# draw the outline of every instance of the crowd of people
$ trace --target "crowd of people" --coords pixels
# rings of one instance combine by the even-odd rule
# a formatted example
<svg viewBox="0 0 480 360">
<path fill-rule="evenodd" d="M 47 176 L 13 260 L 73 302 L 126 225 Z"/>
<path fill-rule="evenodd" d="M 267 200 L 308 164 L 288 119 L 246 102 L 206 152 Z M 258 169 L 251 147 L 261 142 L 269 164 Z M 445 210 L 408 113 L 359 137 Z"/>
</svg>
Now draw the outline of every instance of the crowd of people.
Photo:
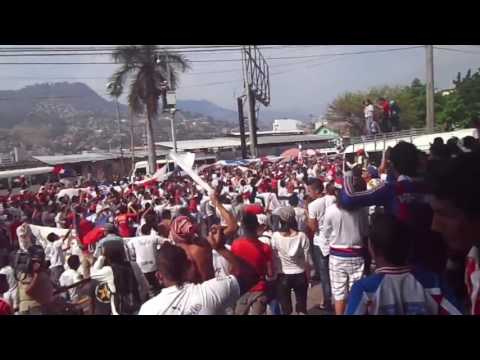
<svg viewBox="0 0 480 360">
<path fill-rule="evenodd" d="M 343 156 L 305 155 L 289 159 L 270 161 L 264 158 L 246 165 L 210 166 L 199 169 L 200 178 L 214 191 L 209 190 L 181 171 L 177 171 L 161 181 L 154 177 L 130 182 L 125 180 L 106 185 L 91 180 L 69 190 L 59 183 L 47 183 L 34 193 L 25 188 L 18 194 L 0 197 L 0 314 L 44 314 L 161 315 L 213 314 L 218 315 L 306 315 L 313 307 L 329 315 L 401 315 L 480 314 L 479 288 L 480 276 L 478 247 L 480 238 L 480 146 L 477 139 L 469 137 L 463 139 L 435 140 L 428 154 L 420 151 L 412 144 L 401 142 L 386 151 L 378 164 L 364 151 L 358 151 L 353 161 Z M 318 283 L 321 287 L 322 297 L 318 304 L 306 305 L 310 290 Z"/>
<path fill-rule="evenodd" d="M 401 109 L 395 100 L 388 100 L 382 97 L 377 100 L 376 105 L 369 99 L 363 100 L 365 123 L 365 131 L 366 135 L 377 135 L 382 133 L 395 132 L 400 130 L 400 117 Z"/>
</svg>

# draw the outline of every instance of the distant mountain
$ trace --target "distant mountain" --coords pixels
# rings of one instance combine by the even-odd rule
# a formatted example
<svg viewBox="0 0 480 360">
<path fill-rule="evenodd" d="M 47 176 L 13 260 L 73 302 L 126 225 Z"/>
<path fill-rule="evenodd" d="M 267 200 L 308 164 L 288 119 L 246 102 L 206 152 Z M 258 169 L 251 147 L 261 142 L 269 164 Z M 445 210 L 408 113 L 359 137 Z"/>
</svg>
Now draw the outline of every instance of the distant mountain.
<svg viewBox="0 0 480 360">
<path fill-rule="evenodd" d="M 50 83 L 31 85 L 18 90 L 0 91 L 0 127 L 7 128 L 20 124 L 26 121 L 33 115 L 43 115 L 54 118 L 65 119 L 82 113 L 87 114 L 113 114 L 115 110 L 114 103 L 103 98 L 85 84 L 81 83 Z M 121 110 L 125 111 L 126 107 Z"/>
<path fill-rule="evenodd" d="M 177 100 L 177 108 L 184 111 L 187 111 L 193 114 L 200 114 L 211 117 L 217 120 L 228 122 L 238 121 L 238 117 L 237 112 L 227 109 L 221 107 L 208 101 L 204 100 Z"/>
<path fill-rule="evenodd" d="M 65 120 L 80 116 L 84 117 L 92 115 L 110 117 L 115 117 L 115 106 L 113 101 L 109 101 L 98 94 L 84 83 L 74 83 L 62 82 L 60 83 L 47 83 L 31 85 L 18 90 L 0 91 L 0 128 L 9 128 L 26 122 L 31 124 L 36 122 L 32 118 L 50 119 L 52 127 L 57 119 Z M 178 100 L 177 106 L 187 120 L 192 118 L 204 116 L 233 127 L 238 127 L 238 115 L 236 110 L 227 109 L 206 100 Z M 299 111 L 275 111 L 262 107 L 260 111 L 259 124 L 263 129 L 270 129 L 274 119 L 287 118 L 294 118 L 300 120 L 308 120 L 308 116 Z M 129 109 L 126 105 L 120 104 L 120 112 L 126 115 Z"/>
</svg>

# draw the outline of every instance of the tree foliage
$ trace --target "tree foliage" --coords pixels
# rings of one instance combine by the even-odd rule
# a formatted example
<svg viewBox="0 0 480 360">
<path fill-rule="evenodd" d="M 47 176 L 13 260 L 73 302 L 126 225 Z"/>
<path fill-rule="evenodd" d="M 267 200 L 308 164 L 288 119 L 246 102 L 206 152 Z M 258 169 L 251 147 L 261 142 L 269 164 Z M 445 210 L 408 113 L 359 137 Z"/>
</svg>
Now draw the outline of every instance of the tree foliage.
<svg viewBox="0 0 480 360">
<path fill-rule="evenodd" d="M 401 121 L 400 125 L 402 129 L 415 128 L 421 128 L 425 126 L 426 118 L 426 86 L 418 79 L 414 79 L 409 86 L 392 86 L 375 87 L 366 91 L 348 92 L 337 97 L 329 106 L 326 118 L 331 122 L 346 121 L 352 126 L 352 135 L 359 135 L 364 133 L 365 120 L 364 119 L 362 102 L 367 99 L 373 100 L 374 104 L 379 97 L 395 100 L 401 109 Z M 459 73 L 453 82 L 455 89 L 448 94 L 435 93 L 435 102 L 436 124 L 446 128 L 464 128 L 472 126 L 473 121 L 480 117 L 480 69 L 474 74 L 469 70 L 464 77 Z"/>
<path fill-rule="evenodd" d="M 170 52 L 165 49 L 161 49 L 155 45 L 143 45 L 139 46 L 134 45 L 117 47 L 112 56 L 115 62 L 121 64 L 120 68 L 111 76 L 111 83 L 114 83 L 112 96 L 120 97 L 125 84 L 130 79 L 128 101 L 131 109 L 134 113 L 139 114 L 143 113 L 146 108 L 147 116 L 147 140 L 149 164 L 149 171 L 152 175 L 156 169 L 156 162 L 153 123 L 158 112 L 159 102 L 165 83 L 170 80 L 171 88 L 175 89 L 178 85 L 179 81 L 179 73 L 187 71 L 190 67 L 190 62 L 181 54 Z"/>
</svg>

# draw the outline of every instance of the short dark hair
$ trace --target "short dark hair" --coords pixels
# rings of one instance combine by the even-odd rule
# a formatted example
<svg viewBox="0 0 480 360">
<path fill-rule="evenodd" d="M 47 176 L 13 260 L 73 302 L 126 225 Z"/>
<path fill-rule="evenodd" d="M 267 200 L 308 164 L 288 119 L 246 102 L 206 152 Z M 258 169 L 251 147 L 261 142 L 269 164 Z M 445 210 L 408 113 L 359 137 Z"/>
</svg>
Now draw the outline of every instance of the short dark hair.
<svg viewBox="0 0 480 360">
<path fill-rule="evenodd" d="M 289 199 L 289 204 L 293 207 L 297 207 L 299 203 L 299 199 L 297 194 L 292 194 Z"/>
<path fill-rule="evenodd" d="M 58 235 L 56 235 L 56 234 L 52 232 L 47 235 L 47 239 L 49 242 L 53 242 L 59 239 Z"/>
<path fill-rule="evenodd" d="M 473 150 L 474 150 L 477 145 L 478 147 L 478 143 L 476 139 L 472 136 L 467 136 L 463 138 L 463 146 L 468 149 Z"/>
<path fill-rule="evenodd" d="M 432 188 L 432 192 L 437 198 L 451 202 L 456 207 L 462 211 L 471 218 L 475 218 L 480 216 L 480 188 L 478 185 L 480 181 L 480 152 L 476 151 L 469 153 L 461 153 L 458 157 L 449 159 L 430 169 L 428 176 L 428 180 Z"/>
<path fill-rule="evenodd" d="M 320 179 L 316 178 L 309 178 L 307 183 L 309 187 L 310 187 L 315 191 L 319 193 L 322 193 L 324 189 L 324 187 L 323 183 Z"/>
<path fill-rule="evenodd" d="M 413 177 L 417 175 L 418 161 L 419 157 L 418 150 L 415 145 L 402 141 L 401 141 L 391 150 L 390 159 L 395 169 L 399 174 Z"/>
<path fill-rule="evenodd" d="M 242 224 L 246 233 L 251 236 L 256 235 L 256 232 L 259 226 L 258 220 L 256 215 L 248 213 L 244 213 L 242 217 Z"/>
<path fill-rule="evenodd" d="M 329 182 L 326 187 L 326 193 L 329 195 L 335 195 L 335 183 L 333 180 Z"/>
<path fill-rule="evenodd" d="M 171 217 L 171 211 L 168 209 L 164 209 L 161 214 L 161 218 L 164 219 L 171 219 L 172 215 Z"/>
<path fill-rule="evenodd" d="M 140 230 L 143 235 L 149 235 L 151 231 L 151 225 L 147 224 L 146 224 L 142 225 L 142 226 Z"/>
<path fill-rule="evenodd" d="M 2 294 L 8 291 L 9 290 L 9 286 L 6 275 L 4 274 L 0 274 L 0 294 Z"/>
<path fill-rule="evenodd" d="M 185 280 L 185 276 L 188 270 L 189 263 L 186 252 L 182 248 L 166 242 L 160 249 L 157 256 L 157 264 L 159 272 L 170 280 L 179 283 L 183 283 Z"/>
<path fill-rule="evenodd" d="M 67 263 L 70 269 L 76 270 L 79 268 L 80 264 L 80 260 L 78 255 L 72 255 L 67 259 Z"/>
<path fill-rule="evenodd" d="M 372 224 L 370 231 L 370 243 L 376 255 L 381 255 L 390 263 L 397 266 L 407 265 L 412 246 L 411 238 L 408 234 L 406 225 L 400 222 L 395 216 L 388 214 L 378 214 L 373 217 Z"/>
<path fill-rule="evenodd" d="M 187 218 L 190 214 L 189 210 L 187 209 L 189 208 L 183 207 L 178 210 L 179 217 L 180 216 L 187 216 Z"/>
</svg>

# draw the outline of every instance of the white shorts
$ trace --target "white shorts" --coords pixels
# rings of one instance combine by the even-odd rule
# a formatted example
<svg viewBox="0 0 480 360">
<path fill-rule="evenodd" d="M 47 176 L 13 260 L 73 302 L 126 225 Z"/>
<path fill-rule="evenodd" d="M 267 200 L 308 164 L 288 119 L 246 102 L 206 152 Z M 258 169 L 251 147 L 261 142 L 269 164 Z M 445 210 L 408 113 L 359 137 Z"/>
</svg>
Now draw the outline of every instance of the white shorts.
<svg viewBox="0 0 480 360">
<path fill-rule="evenodd" d="M 364 261 L 363 257 L 341 257 L 330 255 L 329 260 L 329 270 L 332 295 L 335 301 L 347 300 L 349 292 L 354 283 L 362 278 L 364 273 Z"/>
</svg>

